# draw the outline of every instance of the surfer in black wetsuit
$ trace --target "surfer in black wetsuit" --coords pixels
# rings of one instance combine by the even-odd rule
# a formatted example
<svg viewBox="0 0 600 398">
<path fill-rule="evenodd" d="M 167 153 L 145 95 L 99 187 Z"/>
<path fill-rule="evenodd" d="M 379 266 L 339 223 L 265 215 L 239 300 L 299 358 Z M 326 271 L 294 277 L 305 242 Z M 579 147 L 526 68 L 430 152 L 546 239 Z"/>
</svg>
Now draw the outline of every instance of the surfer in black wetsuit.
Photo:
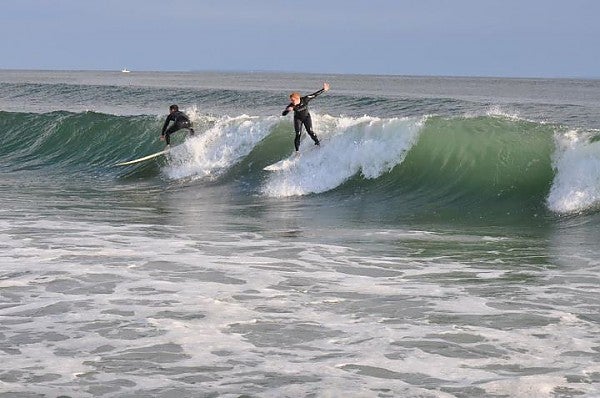
<svg viewBox="0 0 600 398">
<path fill-rule="evenodd" d="M 186 115 L 178 109 L 178 105 L 172 105 L 168 108 L 170 112 L 165 121 L 163 126 L 162 131 L 160 138 L 161 142 L 163 139 L 167 145 L 170 145 L 170 135 L 175 132 L 182 129 L 189 129 L 190 135 L 194 136 L 194 131 L 192 127 L 192 123 Z M 171 121 L 175 123 L 167 129 L 168 126 Z"/>
<path fill-rule="evenodd" d="M 296 152 L 299 150 L 302 124 L 305 128 L 305 129 L 316 145 L 320 145 L 320 142 L 313 130 L 311 116 L 308 110 L 308 102 L 324 92 L 329 90 L 329 83 L 324 83 L 322 89 L 312 94 L 301 97 L 299 93 L 295 92 L 290 95 L 291 102 L 282 113 L 283 116 L 287 115 L 290 111 L 294 110 L 294 128 L 296 133 L 294 143 Z"/>
</svg>

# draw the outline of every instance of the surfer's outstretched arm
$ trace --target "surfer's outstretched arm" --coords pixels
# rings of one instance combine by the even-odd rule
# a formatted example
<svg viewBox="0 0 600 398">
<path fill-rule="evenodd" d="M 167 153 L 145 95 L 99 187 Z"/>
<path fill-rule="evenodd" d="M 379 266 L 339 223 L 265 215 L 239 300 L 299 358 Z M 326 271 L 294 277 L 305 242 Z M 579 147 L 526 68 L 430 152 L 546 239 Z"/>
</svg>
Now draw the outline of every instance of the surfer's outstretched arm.
<svg viewBox="0 0 600 398">
<path fill-rule="evenodd" d="M 330 86 L 328 83 L 323 83 L 323 88 L 314 93 L 311 94 L 306 96 L 305 98 L 309 100 L 310 100 L 316 97 L 324 92 L 329 90 Z"/>
</svg>

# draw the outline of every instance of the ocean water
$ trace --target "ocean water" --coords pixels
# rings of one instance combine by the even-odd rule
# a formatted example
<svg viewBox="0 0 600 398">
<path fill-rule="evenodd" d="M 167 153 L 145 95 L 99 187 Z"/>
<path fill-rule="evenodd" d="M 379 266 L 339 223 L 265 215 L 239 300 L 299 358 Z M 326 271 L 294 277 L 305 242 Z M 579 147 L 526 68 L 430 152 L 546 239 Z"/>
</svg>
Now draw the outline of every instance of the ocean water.
<svg viewBox="0 0 600 398">
<path fill-rule="evenodd" d="M 0 71 L 0 356 L 0 397 L 599 397 L 600 390 L 600 80 L 459 78 L 284 74 L 280 73 L 201 73 Z M 331 82 L 331 90 L 310 102 L 315 129 L 323 143 L 318 148 L 304 135 L 299 156 L 293 156 L 292 120 L 280 115 L 292 90 L 307 94 L 319 89 L 323 81 Z M 176 146 L 168 156 L 134 166 L 118 167 L 114 164 L 161 150 L 159 135 L 169 104 L 177 102 L 195 123 L 197 136 L 173 135 Z M 289 157 L 283 170 L 268 172 L 262 168 Z"/>
</svg>

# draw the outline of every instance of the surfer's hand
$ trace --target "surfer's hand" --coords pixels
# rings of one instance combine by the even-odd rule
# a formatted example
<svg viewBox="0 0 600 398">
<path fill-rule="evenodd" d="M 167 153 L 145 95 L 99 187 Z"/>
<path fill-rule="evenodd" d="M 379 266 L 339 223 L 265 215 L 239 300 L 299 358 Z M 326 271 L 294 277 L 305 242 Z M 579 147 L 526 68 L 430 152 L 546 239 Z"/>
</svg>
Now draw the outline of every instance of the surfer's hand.
<svg viewBox="0 0 600 398">
<path fill-rule="evenodd" d="M 330 87 L 329 83 L 323 83 L 323 89 L 326 91 L 328 91 Z"/>
<path fill-rule="evenodd" d="M 165 136 L 164 135 L 160 135 L 160 141 L 165 141 Z"/>
<path fill-rule="evenodd" d="M 293 111 L 293 107 L 289 106 L 291 107 L 287 107 L 286 110 L 288 112 Z"/>
</svg>

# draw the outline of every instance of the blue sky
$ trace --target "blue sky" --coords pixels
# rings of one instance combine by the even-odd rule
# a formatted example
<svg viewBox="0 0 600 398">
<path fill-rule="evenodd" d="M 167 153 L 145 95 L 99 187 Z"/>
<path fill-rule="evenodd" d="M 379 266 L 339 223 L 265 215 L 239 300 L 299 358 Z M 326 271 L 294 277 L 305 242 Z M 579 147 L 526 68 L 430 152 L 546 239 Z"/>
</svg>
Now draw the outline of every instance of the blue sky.
<svg viewBox="0 0 600 398">
<path fill-rule="evenodd" d="M 304 0 L 15 0 L 3 3 L 0 18 L 0 69 L 50 69 L 119 70 L 126 66 L 129 70 L 175 71 L 205 70 L 266 71 L 417 75 L 541 77 L 600 77 L 600 1 L 589 0 Z"/>
</svg>

